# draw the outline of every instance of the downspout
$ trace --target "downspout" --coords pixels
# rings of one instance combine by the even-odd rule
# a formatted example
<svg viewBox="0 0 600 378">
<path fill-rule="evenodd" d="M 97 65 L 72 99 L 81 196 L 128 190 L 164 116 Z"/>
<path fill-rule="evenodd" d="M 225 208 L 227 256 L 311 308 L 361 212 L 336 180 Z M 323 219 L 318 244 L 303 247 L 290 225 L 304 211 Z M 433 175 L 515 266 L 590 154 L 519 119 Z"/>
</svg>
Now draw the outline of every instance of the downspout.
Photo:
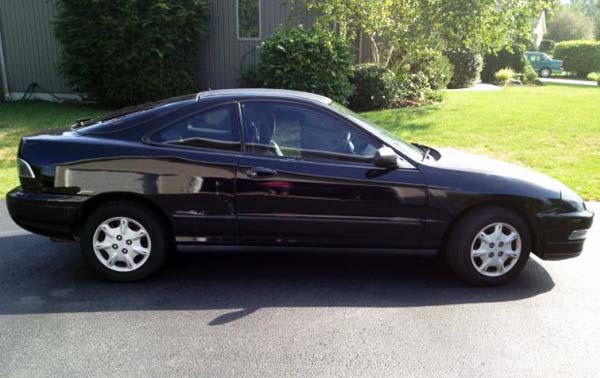
<svg viewBox="0 0 600 378">
<path fill-rule="evenodd" d="M 2 25 L 0 21 L 0 81 L 2 84 L 2 95 L 3 99 L 8 100 L 10 99 L 10 95 L 8 85 L 8 77 L 6 72 L 6 68 L 4 50 L 2 40 L 3 42 L 2 33 Z"/>
</svg>

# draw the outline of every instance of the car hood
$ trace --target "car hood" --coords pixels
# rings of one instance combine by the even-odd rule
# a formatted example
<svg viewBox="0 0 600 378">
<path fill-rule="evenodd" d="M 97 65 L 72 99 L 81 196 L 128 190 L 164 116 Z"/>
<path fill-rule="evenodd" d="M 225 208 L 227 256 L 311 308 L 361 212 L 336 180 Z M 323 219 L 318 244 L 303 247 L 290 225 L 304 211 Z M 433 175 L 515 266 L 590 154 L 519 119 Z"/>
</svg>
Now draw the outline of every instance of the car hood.
<svg viewBox="0 0 600 378">
<path fill-rule="evenodd" d="M 454 170 L 504 178 L 513 181 L 519 181 L 559 192 L 570 189 L 559 181 L 543 174 L 527 168 L 513 164 L 500 161 L 490 158 L 452 149 L 447 148 L 439 150 L 441 157 L 436 161 L 431 160 L 431 163 L 425 163 L 435 168 Z"/>
</svg>

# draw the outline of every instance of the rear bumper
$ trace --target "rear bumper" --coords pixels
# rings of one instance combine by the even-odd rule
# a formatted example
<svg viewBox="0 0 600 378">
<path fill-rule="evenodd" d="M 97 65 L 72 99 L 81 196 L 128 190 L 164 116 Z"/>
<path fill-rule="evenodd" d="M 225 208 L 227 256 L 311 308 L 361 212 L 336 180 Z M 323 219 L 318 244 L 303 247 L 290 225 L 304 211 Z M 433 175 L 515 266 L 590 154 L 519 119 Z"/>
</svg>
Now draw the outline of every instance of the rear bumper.
<svg viewBox="0 0 600 378">
<path fill-rule="evenodd" d="M 60 238 L 73 239 L 73 232 L 80 214 L 81 207 L 88 197 L 80 196 L 48 194 L 23 191 L 19 186 L 8 193 L 6 198 L 6 202 L 9 213 L 14 222 L 22 228 L 28 231 L 38 234 L 56 238 Z"/>
<path fill-rule="evenodd" d="M 594 213 L 588 210 L 578 211 L 579 212 L 545 215 L 540 220 L 543 237 L 543 242 L 536 254 L 544 260 L 561 260 L 576 257 L 580 255 L 584 246 L 585 238 L 575 240 L 571 240 L 574 231 L 587 230 L 591 228 L 593 221 Z"/>
</svg>

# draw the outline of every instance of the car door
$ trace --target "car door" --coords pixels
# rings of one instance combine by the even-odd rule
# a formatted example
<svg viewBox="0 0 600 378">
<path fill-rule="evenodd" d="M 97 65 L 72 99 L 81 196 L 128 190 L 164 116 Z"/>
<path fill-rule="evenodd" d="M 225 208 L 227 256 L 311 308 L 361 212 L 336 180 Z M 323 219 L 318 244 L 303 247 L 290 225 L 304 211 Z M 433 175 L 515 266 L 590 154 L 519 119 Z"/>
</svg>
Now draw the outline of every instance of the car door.
<svg viewBox="0 0 600 378">
<path fill-rule="evenodd" d="M 237 222 L 235 213 L 234 192 L 235 176 L 241 153 L 241 131 L 237 102 L 210 105 L 201 109 L 195 109 L 171 123 L 154 131 L 144 141 L 153 146 L 151 157 L 145 159 L 144 167 L 145 175 L 140 179 L 145 185 L 145 192 L 157 202 L 171 218 L 174 228 L 176 241 L 181 244 L 189 243 L 198 244 L 232 244 L 238 241 Z"/>
<path fill-rule="evenodd" d="M 236 179 L 236 200 L 240 238 L 245 244 L 276 244 L 412 248 L 418 247 L 426 213 L 426 189 L 423 177 L 417 169 L 386 169 L 375 167 L 372 162 L 375 151 L 383 145 L 381 141 L 339 115 L 321 107 L 295 102 L 258 100 L 241 102 L 245 149 L 240 162 Z"/>
</svg>

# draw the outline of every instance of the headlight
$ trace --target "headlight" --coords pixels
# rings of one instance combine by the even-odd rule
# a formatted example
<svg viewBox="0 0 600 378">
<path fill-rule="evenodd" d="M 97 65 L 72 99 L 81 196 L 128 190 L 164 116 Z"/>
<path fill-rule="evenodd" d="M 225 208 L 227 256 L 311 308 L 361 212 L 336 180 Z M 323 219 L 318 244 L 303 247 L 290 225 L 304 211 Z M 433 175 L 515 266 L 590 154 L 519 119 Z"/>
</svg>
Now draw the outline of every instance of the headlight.
<svg viewBox="0 0 600 378">
<path fill-rule="evenodd" d="M 31 167 L 28 162 L 23 159 L 19 158 L 17 158 L 18 175 L 22 178 L 35 178 L 35 175 Z"/>
<path fill-rule="evenodd" d="M 565 202 L 571 206 L 576 211 L 583 211 L 585 210 L 585 206 L 582 198 L 572 190 L 568 188 L 565 188 L 561 190 L 561 198 L 563 202 Z"/>
</svg>

